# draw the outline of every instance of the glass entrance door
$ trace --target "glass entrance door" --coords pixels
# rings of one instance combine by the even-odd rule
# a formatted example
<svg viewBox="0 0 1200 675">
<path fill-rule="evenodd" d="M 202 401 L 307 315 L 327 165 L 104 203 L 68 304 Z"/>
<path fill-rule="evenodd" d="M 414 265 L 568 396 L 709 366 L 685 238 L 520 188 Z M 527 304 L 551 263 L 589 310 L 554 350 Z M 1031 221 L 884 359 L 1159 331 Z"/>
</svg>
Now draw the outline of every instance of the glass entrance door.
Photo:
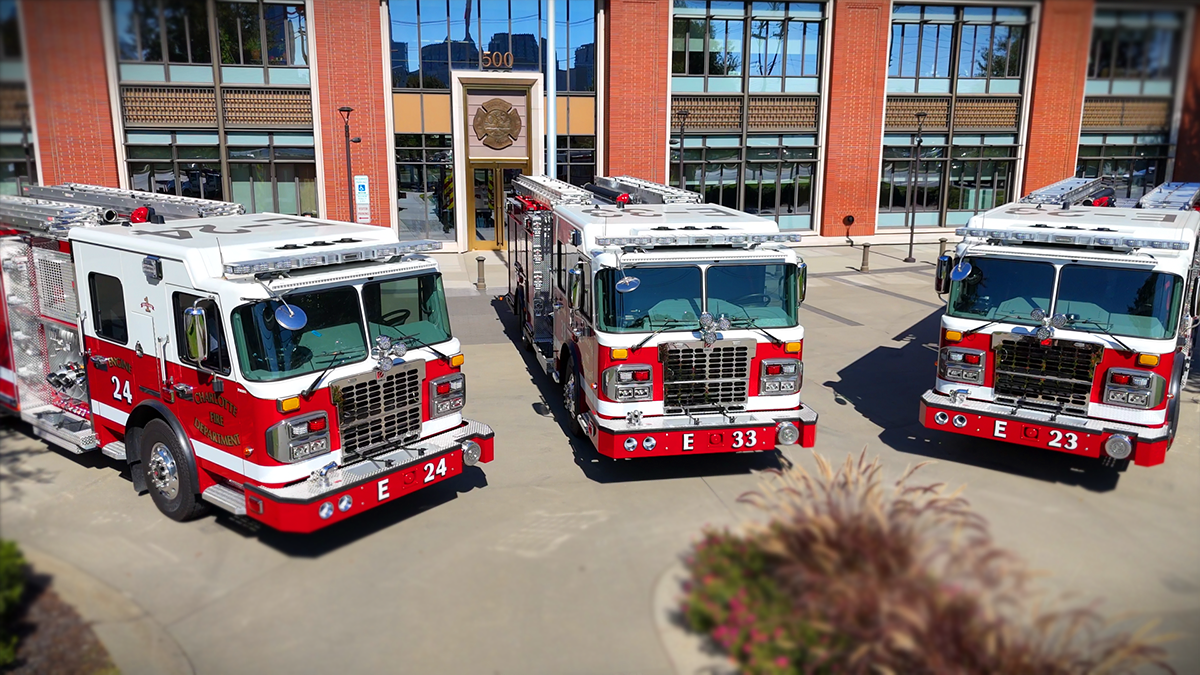
<svg viewBox="0 0 1200 675">
<path fill-rule="evenodd" d="M 472 188 L 471 211 L 469 215 L 469 248 L 473 250 L 494 250 L 504 248 L 504 206 L 506 198 L 512 195 L 512 182 L 515 177 L 524 173 L 524 167 L 508 168 L 495 165 L 477 165 L 472 165 Z"/>
</svg>

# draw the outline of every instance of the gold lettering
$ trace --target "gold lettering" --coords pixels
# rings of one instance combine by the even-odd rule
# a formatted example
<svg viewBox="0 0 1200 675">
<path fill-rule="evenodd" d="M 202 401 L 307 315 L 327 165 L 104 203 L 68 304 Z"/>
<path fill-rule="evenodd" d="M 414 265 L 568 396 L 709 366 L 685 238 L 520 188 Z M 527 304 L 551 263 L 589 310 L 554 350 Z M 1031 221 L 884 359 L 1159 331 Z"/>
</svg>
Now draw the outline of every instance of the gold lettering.
<svg viewBox="0 0 1200 675">
<path fill-rule="evenodd" d="M 197 418 L 194 418 L 194 427 L 203 435 L 219 445 L 230 446 L 236 446 L 241 445 L 240 440 L 240 434 L 227 435 L 218 433 L 210 429 Z"/>
<path fill-rule="evenodd" d="M 219 426 L 224 426 L 224 419 L 220 414 L 210 411 L 209 416 L 210 422 L 211 422 Z"/>
<path fill-rule="evenodd" d="M 117 357 L 109 357 L 107 360 L 107 366 L 118 368 L 132 374 L 131 369 L 131 365 L 126 361 Z"/>
<path fill-rule="evenodd" d="M 237 407 L 219 393 L 203 391 L 195 394 L 194 399 L 196 403 L 209 403 L 223 408 L 228 412 L 235 417 L 237 416 Z"/>
</svg>

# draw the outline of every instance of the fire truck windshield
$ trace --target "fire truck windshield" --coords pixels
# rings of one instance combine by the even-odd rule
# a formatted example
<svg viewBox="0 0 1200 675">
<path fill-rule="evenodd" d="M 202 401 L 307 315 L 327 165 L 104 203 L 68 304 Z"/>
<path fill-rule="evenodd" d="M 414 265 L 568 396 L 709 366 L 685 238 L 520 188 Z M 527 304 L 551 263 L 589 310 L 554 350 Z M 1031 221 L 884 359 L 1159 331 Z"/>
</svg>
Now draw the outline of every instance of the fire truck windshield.
<svg viewBox="0 0 1200 675">
<path fill-rule="evenodd" d="M 417 343 L 434 345 L 450 339 L 451 333 L 441 275 L 431 273 L 418 276 L 388 280 L 366 284 L 363 289 L 363 298 L 366 315 L 369 338 L 373 342 L 378 335 L 386 335 L 394 341 L 410 339 Z"/>
<path fill-rule="evenodd" d="M 597 276 L 597 297 L 600 330 L 614 332 L 652 332 L 665 327 L 687 330 L 697 327 L 699 315 L 706 311 L 718 317 L 724 315 L 737 327 L 777 328 L 797 326 L 797 270 L 793 263 L 752 264 L 657 267 L 639 266 L 627 269 L 625 273 L 637 276 L 642 282 L 634 292 L 618 293 L 615 286 L 622 276 L 620 270 L 602 269 Z"/>
<path fill-rule="evenodd" d="M 1068 327 L 1074 330 L 1107 332 L 1115 335 L 1153 339 L 1163 339 L 1174 336 L 1176 319 L 1184 285 L 1181 278 L 1172 274 L 1141 269 L 1105 267 L 1079 264 L 1069 264 L 1062 267 L 1055 312 L 1068 315 Z"/>
<path fill-rule="evenodd" d="M 301 330 L 291 331 L 279 325 L 274 318 L 276 308 L 283 306 L 278 300 L 266 300 L 240 306 L 233 311 L 231 321 L 240 367 L 245 377 L 252 381 L 273 381 L 321 371 L 333 362 L 345 364 L 363 360 L 368 355 L 357 293 L 351 286 L 333 289 L 285 295 L 286 302 L 303 310 L 309 319 Z"/>
<path fill-rule="evenodd" d="M 946 314 L 955 317 L 988 320 L 1002 320 L 1016 324 L 1035 325 L 1039 323 L 1029 315 L 1035 308 L 1048 309 L 1053 292 L 1056 269 L 1052 263 L 998 258 L 967 257 L 971 270 L 964 280 L 953 283 Z"/>
</svg>

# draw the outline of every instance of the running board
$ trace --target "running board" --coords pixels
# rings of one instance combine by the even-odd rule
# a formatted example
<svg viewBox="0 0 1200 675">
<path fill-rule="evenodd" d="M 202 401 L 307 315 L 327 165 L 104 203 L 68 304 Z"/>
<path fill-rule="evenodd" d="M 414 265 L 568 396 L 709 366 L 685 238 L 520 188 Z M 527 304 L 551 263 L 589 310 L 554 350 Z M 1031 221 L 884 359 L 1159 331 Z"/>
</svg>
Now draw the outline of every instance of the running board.
<svg viewBox="0 0 1200 675">
<path fill-rule="evenodd" d="M 105 455 L 117 460 L 126 460 L 126 452 L 125 443 L 118 441 L 107 444 L 101 448 L 101 452 Z"/>
<path fill-rule="evenodd" d="M 245 497 L 243 492 L 238 491 L 224 485 L 216 484 L 203 491 L 201 498 L 235 515 L 242 516 L 246 515 Z"/>
</svg>

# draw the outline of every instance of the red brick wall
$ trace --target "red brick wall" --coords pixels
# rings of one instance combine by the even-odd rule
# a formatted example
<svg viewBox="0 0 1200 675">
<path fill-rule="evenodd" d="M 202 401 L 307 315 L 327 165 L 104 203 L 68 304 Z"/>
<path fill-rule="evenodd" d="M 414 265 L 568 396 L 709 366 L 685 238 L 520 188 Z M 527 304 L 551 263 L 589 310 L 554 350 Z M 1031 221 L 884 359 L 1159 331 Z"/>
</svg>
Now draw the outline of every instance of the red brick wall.
<svg viewBox="0 0 1200 675">
<path fill-rule="evenodd" d="M 1181 66 L 1187 68 L 1187 78 L 1183 93 L 1183 102 L 1180 127 L 1177 142 L 1176 161 L 1173 180 L 1184 181 L 1200 181 L 1200 12 L 1197 12 L 1193 30 L 1191 52 L 1187 60 L 1181 60 Z"/>
<path fill-rule="evenodd" d="M 610 0 L 606 24 L 605 113 L 603 140 L 606 149 L 604 175 L 630 175 L 658 182 L 666 182 L 665 168 L 668 139 L 666 129 L 668 109 L 667 82 L 670 65 L 669 42 L 671 26 L 670 14 L 671 2 L 664 0 Z"/>
<path fill-rule="evenodd" d="M 390 226 L 390 213 L 395 207 L 389 200 L 387 135 L 392 129 L 385 111 L 385 100 L 392 93 L 383 83 L 383 44 L 380 27 L 380 4 L 378 0 L 323 0 L 313 3 L 311 22 L 316 61 L 320 107 L 316 123 L 321 124 L 326 216 L 334 219 L 354 221 L 354 213 L 350 204 L 346 170 L 344 125 L 337 108 L 344 106 L 355 108 L 350 118 L 351 137 L 361 137 L 361 143 L 351 144 L 351 165 L 354 175 L 369 176 L 371 219 L 374 224 Z"/>
<path fill-rule="evenodd" d="M 890 3 L 886 0 L 837 0 L 833 13 L 832 43 L 823 203 L 820 233 L 825 236 L 863 235 L 874 233 L 879 187 L 883 110 L 886 94 L 887 53 L 890 24 Z M 854 216 L 854 224 L 848 228 L 843 222 L 847 215 Z"/>
<path fill-rule="evenodd" d="M 1078 146 L 1094 5 L 1094 0 L 1045 0 L 1042 10 L 1032 91 L 1024 176 L 1021 195 L 1074 175 Z"/>
<path fill-rule="evenodd" d="M 39 158 L 44 184 L 57 184 L 69 181 L 118 187 L 119 181 L 99 4 L 96 0 L 26 0 L 20 4 L 26 31 L 24 38 L 25 58 L 28 65 L 37 129 Z"/>
</svg>

